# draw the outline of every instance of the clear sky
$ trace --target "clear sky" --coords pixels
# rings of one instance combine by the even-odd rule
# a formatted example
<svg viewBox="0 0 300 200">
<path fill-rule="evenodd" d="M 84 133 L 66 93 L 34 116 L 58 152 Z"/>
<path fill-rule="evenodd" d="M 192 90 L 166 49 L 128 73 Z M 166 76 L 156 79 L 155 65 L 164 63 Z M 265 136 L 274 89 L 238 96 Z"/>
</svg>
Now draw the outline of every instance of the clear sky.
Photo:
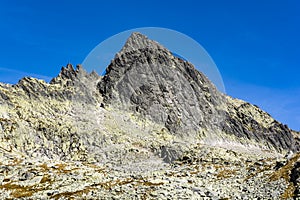
<svg viewBox="0 0 300 200">
<path fill-rule="evenodd" d="M 21 1 L 1 0 L 0 5 L 0 23 L 1 27 L 0 36 L 1 51 L 0 58 L 0 82 L 16 82 L 16 79 L 24 75 L 37 76 L 48 80 L 58 74 L 61 67 L 68 63 L 79 64 L 96 45 L 111 36 L 125 30 L 141 27 L 162 27 L 172 29 L 183 33 L 191 37 L 200 43 L 212 57 L 222 75 L 226 89 L 227 94 L 250 102 L 257 105 L 265 110 L 278 120 L 296 130 L 300 130 L 300 10 L 300 1 L 296 0 L 204 0 L 164 1 L 160 0 L 142 1 L 92 1 L 88 0 L 58 1 L 43 1 L 31 0 Z"/>
</svg>

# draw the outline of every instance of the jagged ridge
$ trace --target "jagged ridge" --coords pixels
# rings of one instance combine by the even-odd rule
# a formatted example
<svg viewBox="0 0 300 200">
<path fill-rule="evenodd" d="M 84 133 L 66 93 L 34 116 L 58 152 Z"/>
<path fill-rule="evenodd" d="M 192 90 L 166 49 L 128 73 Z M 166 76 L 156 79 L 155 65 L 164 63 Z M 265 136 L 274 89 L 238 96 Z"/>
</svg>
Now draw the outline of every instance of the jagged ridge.
<svg viewBox="0 0 300 200">
<path fill-rule="evenodd" d="M 100 91 L 103 96 L 106 103 L 113 105 L 121 109 L 129 110 L 158 123 L 163 124 L 172 134 L 181 135 L 192 137 L 198 134 L 205 138 L 214 138 L 213 140 L 220 138 L 226 139 L 226 134 L 245 139 L 247 144 L 251 139 L 267 148 L 274 148 L 280 151 L 290 149 L 294 151 L 299 150 L 299 146 L 297 146 L 290 129 L 273 119 L 267 114 L 251 104 L 230 98 L 218 92 L 212 83 L 200 72 L 196 70 L 192 64 L 175 57 L 165 48 L 144 36 L 138 33 L 133 33 L 124 46 L 112 62 L 107 69 L 107 73 L 98 85 Z"/>
<path fill-rule="evenodd" d="M 166 48 L 138 33 L 134 33 L 108 67 L 106 76 L 100 77 L 95 72 L 88 74 L 80 65 L 75 69 L 70 64 L 62 68 L 60 74 L 49 83 L 28 77 L 21 79 L 17 85 L 0 84 L 0 155 L 1 161 L 0 192 L 3 198 L 43 199 L 48 198 L 99 198 L 103 197 L 136 198 L 230 198 L 266 198 L 273 199 L 299 197 L 299 154 L 290 153 L 286 159 L 277 159 L 281 153 L 291 150 L 295 152 L 299 149 L 299 133 L 293 131 L 275 120 L 268 114 L 257 107 L 243 101 L 235 99 L 218 92 L 211 82 L 191 64 L 173 56 Z"/>
</svg>

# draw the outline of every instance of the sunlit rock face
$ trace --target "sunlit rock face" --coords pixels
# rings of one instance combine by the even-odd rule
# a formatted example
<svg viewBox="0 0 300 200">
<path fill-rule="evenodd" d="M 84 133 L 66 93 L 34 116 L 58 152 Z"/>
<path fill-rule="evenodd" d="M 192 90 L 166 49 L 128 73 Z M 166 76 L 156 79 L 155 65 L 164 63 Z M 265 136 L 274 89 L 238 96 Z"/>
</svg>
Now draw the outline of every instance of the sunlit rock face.
<svg viewBox="0 0 300 200">
<path fill-rule="evenodd" d="M 0 83 L 0 199 L 89 199 L 94 198 L 145 199 L 256 199 L 286 199 L 299 197 L 299 133 L 291 130 L 254 105 L 228 96 L 219 92 L 209 80 L 190 63 L 174 56 L 166 48 L 138 33 L 133 33 L 124 46 L 116 55 L 108 67 L 104 77 L 98 75 L 94 72 L 88 74 L 80 64 L 75 68 L 70 64 L 62 68 L 58 76 L 52 79 L 50 83 L 28 77 L 23 78 L 15 85 Z"/>
</svg>

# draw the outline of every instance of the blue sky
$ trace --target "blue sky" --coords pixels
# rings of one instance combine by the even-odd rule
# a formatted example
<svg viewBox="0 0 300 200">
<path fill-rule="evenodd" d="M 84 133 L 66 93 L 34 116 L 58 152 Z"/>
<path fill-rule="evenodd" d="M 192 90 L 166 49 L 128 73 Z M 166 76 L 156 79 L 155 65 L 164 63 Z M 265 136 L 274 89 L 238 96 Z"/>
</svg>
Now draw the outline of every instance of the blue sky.
<svg viewBox="0 0 300 200">
<path fill-rule="evenodd" d="M 76 64 L 81 63 L 90 51 L 100 42 L 113 35 L 126 30 L 141 27 L 162 27 L 172 29 L 184 33 L 199 42 L 208 52 L 218 67 L 223 78 L 227 93 L 232 96 L 246 100 L 262 108 L 271 114 L 275 118 L 294 129 L 300 130 L 300 84 L 299 80 L 300 64 L 300 1 L 294 0 L 247 0 L 177 1 L 156 1 L 78 1 L 35 1 L 31 0 L 23 1 L 17 1 L 1 0 L 0 5 L 0 40 L 1 46 L 0 53 L 0 81 L 15 82 L 17 78 L 26 75 L 39 76 L 48 79 L 57 75 L 61 67 L 69 62 Z"/>
</svg>

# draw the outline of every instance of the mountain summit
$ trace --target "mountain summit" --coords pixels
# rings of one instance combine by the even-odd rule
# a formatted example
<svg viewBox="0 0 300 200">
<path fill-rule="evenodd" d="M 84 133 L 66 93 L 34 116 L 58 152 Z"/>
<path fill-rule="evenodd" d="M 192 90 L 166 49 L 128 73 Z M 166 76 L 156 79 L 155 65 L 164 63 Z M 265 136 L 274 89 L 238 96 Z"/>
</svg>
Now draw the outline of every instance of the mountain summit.
<svg viewBox="0 0 300 200">
<path fill-rule="evenodd" d="M 151 49 L 155 49 L 160 50 L 158 49 L 166 50 L 163 46 L 156 42 L 156 41 L 148 39 L 148 37 L 140 33 L 136 32 L 133 32 L 127 40 L 125 44 L 119 53 L 119 54 L 123 54 L 127 52 L 135 51 L 137 50 L 146 48 Z"/>
<path fill-rule="evenodd" d="M 192 64 L 179 58 L 173 56 L 171 52 L 156 42 L 150 40 L 145 36 L 139 33 L 133 33 L 129 38 L 125 45 L 112 62 L 107 69 L 107 73 L 98 85 L 100 91 L 103 96 L 105 103 L 112 105 L 118 108 L 133 112 L 156 123 L 163 125 L 173 135 L 179 135 L 194 140 L 194 137 L 199 137 L 208 142 L 217 143 L 223 143 L 227 145 L 229 135 L 231 142 L 252 144 L 267 149 L 275 149 L 279 151 L 288 150 L 297 151 L 299 147 L 294 139 L 290 130 L 275 120 L 269 115 L 261 110 L 257 107 L 240 100 L 233 99 L 219 92 L 207 77 L 196 69 Z"/>
<path fill-rule="evenodd" d="M 254 105 L 228 96 L 219 92 L 210 80 L 190 63 L 174 56 L 167 48 L 139 33 L 133 33 L 108 66 L 103 77 L 94 72 L 88 74 L 80 64 L 75 68 L 70 64 L 62 68 L 58 76 L 52 79 L 49 84 L 44 81 L 28 77 L 23 78 L 15 85 L 0 83 L 0 191 L 2 199 L 67 199 L 115 198 L 126 199 L 284 199 L 299 198 L 300 185 L 299 170 L 300 172 L 299 134 L 274 119 L 270 115 Z"/>
</svg>

